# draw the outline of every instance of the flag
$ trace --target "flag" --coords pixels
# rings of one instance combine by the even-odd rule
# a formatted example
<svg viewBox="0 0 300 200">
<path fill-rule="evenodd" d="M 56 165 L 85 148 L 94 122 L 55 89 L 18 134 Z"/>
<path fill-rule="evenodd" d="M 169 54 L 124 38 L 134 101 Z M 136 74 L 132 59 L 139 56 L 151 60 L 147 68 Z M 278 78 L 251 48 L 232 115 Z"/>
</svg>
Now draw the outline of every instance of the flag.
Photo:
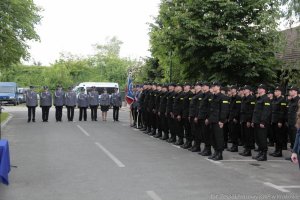
<svg viewBox="0 0 300 200">
<path fill-rule="evenodd" d="M 130 106 L 134 101 L 133 86 L 132 80 L 130 75 L 128 75 L 127 83 L 126 92 L 125 90 L 126 94 L 126 101 Z"/>
</svg>

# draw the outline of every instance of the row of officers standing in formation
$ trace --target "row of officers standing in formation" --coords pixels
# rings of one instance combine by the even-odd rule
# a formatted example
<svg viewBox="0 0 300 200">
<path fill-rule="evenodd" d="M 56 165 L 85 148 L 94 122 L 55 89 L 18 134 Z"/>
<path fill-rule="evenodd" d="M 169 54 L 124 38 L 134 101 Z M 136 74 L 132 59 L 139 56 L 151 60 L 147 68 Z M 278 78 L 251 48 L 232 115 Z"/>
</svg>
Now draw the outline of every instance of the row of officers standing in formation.
<svg viewBox="0 0 300 200">
<path fill-rule="evenodd" d="M 131 106 L 134 122 L 133 127 L 140 129 L 145 133 L 190 150 L 215 161 L 224 159 L 222 154 L 225 148 L 231 152 L 238 152 L 239 146 L 243 146 L 243 150 L 239 155 L 246 156 L 252 156 L 253 149 L 258 153 L 251 158 L 261 161 L 267 161 L 267 156 L 268 146 L 275 146 L 275 151 L 268 154 L 275 157 L 282 157 L 282 151 L 287 150 L 288 141 L 290 141 L 292 150 L 294 145 L 297 129 L 295 125 L 299 99 L 298 88 L 294 87 L 288 88 L 288 94 L 279 86 L 275 88 L 274 92 L 269 92 L 267 87 L 262 84 L 258 86 L 257 90 L 247 85 L 243 87 L 232 86 L 230 87 L 222 87 L 220 83 L 207 83 L 197 82 L 195 85 L 187 84 L 166 84 L 146 83 L 143 85 L 138 85 L 134 88 L 135 94 L 135 101 Z M 205 145 L 201 151 L 201 143 Z M 228 143 L 233 143 L 229 148 Z M 254 148 L 256 143 L 258 148 Z M 213 146 L 214 152 L 211 151 Z"/>
<path fill-rule="evenodd" d="M 122 100 L 117 87 L 113 94 L 109 95 L 105 88 L 103 92 L 99 97 L 99 93 L 96 89 L 96 87 L 92 87 L 90 92 L 86 93 L 84 88 L 82 88 L 80 93 L 76 94 L 72 87 L 68 87 L 68 91 L 64 92 L 62 86 L 59 85 L 52 95 L 47 86 L 43 86 L 43 91 L 39 94 L 40 98 L 39 104 L 42 110 L 42 118 L 43 122 L 48 122 L 50 108 L 54 105 L 55 107 L 55 115 L 57 123 L 62 121 L 62 110 L 65 105 L 67 109 L 67 115 L 68 121 L 74 121 L 74 110 L 76 106 L 79 108 L 79 121 L 87 121 L 87 109 L 90 108 L 91 112 L 91 121 L 97 121 L 97 110 L 100 104 L 102 114 L 102 120 L 106 122 L 107 116 L 107 112 L 112 105 L 113 109 L 113 117 L 114 121 L 118 121 L 119 115 L 119 110 L 122 105 Z M 35 122 L 35 112 L 38 105 L 38 94 L 34 91 L 34 87 L 30 85 L 30 90 L 26 92 L 26 105 L 28 108 L 28 122 Z"/>
</svg>

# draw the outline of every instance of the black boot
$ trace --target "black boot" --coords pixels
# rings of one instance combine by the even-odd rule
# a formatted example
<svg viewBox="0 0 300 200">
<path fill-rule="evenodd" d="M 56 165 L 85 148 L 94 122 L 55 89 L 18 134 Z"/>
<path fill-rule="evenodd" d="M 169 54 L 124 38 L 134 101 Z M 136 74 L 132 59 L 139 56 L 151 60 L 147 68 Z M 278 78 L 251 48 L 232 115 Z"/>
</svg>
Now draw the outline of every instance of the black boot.
<svg viewBox="0 0 300 200">
<path fill-rule="evenodd" d="M 183 138 L 179 138 L 177 142 L 174 142 L 176 143 L 174 144 L 179 146 L 184 144 Z"/>
<path fill-rule="evenodd" d="M 181 148 L 186 149 L 190 148 L 191 146 L 192 148 L 192 142 L 190 140 L 186 140 L 186 141 L 181 147 Z"/>
<path fill-rule="evenodd" d="M 282 157 L 282 150 L 277 150 L 273 155 L 273 157 Z"/>
<path fill-rule="evenodd" d="M 192 145 L 192 148 L 189 150 L 192 152 L 200 152 L 201 150 L 200 144 L 199 143 L 195 143 L 193 147 Z"/>
<path fill-rule="evenodd" d="M 217 151 L 213 151 L 215 152 L 210 156 L 209 155 L 208 159 L 214 159 L 217 155 Z"/>
<path fill-rule="evenodd" d="M 251 149 L 245 149 L 245 151 L 239 155 L 246 156 L 244 157 L 252 156 Z"/>
<path fill-rule="evenodd" d="M 153 137 L 158 138 L 160 138 L 162 136 L 162 132 L 160 131 L 158 131 L 156 135 Z"/>
<path fill-rule="evenodd" d="M 203 156 L 211 156 L 212 153 L 210 147 L 208 148 L 209 147 L 205 147 L 205 148 L 202 152 L 198 153 Z"/>
<path fill-rule="evenodd" d="M 176 137 L 173 136 L 171 137 L 166 141 L 169 143 L 175 143 L 176 141 Z"/>
<path fill-rule="evenodd" d="M 262 152 L 262 155 L 255 160 L 259 161 L 267 161 L 267 152 Z"/>
<path fill-rule="evenodd" d="M 238 146 L 237 145 L 233 145 L 228 151 L 233 152 L 238 152 Z"/>
<path fill-rule="evenodd" d="M 216 156 L 212 159 L 215 161 L 223 160 L 222 151 L 217 151 L 217 152 Z"/>
<path fill-rule="evenodd" d="M 251 157 L 256 160 L 260 157 L 262 157 L 260 156 L 264 153 L 262 151 L 258 151 L 260 152 L 255 156 Z"/>
<path fill-rule="evenodd" d="M 169 133 L 164 132 L 163 137 L 160 139 L 164 140 L 168 140 L 169 138 Z"/>
</svg>

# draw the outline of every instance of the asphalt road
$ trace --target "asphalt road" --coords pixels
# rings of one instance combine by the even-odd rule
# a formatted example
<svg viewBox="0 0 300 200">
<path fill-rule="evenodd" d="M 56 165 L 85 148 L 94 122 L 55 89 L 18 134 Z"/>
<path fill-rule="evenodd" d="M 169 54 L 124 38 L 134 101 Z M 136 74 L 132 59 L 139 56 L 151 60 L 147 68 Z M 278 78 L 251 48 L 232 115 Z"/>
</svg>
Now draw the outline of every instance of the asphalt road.
<svg viewBox="0 0 300 200">
<path fill-rule="evenodd" d="M 64 120 L 61 124 L 54 121 L 54 108 L 51 109 L 49 124 L 41 122 L 41 113 L 38 107 L 37 112 L 37 123 L 27 123 L 25 107 L 6 107 L 6 111 L 10 112 L 13 117 L 3 130 L 3 138 L 9 139 L 12 169 L 10 175 L 10 186 L 0 185 L 0 200 L 129 200 L 179 200 L 224 199 L 300 199 L 300 172 L 297 166 L 283 159 L 273 159 L 269 157 L 270 161 L 264 162 L 257 162 L 234 153 L 224 152 L 224 161 L 218 162 L 210 161 L 199 155 L 176 147 L 161 140 L 155 139 L 129 127 L 129 113 L 121 110 L 120 117 L 120 122 L 113 122 L 111 110 L 108 114 L 108 122 L 77 122 L 78 112 L 75 113 L 76 122 L 67 122 L 64 109 Z"/>
</svg>

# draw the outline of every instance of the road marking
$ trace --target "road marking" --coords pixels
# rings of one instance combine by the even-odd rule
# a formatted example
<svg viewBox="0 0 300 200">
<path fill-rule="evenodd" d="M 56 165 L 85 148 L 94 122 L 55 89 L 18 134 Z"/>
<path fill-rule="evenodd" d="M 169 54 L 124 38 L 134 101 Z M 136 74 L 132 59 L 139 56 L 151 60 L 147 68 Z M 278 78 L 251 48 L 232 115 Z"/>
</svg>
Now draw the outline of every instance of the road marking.
<svg viewBox="0 0 300 200">
<path fill-rule="evenodd" d="M 153 191 L 146 191 L 147 195 L 151 197 L 152 200 L 163 200 Z"/>
<path fill-rule="evenodd" d="M 95 143 L 106 155 L 118 165 L 118 167 L 125 167 L 125 165 L 117 158 L 103 146 L 99 143 L 97 142 Z"/>
<path fill-rule="evenodd" d="M 221 162 L 259 162 L 259 161 L 252 159 L 254 160 L 238 160 L 235 159 L 231 160 L 221 160 Z M 288 163 L 286 160 L 269 160 L 266 162 L 283 162 Z"/>
<path fill-rule="evenodd" d="M 86 131 L 79 125 L 77 125 L 77 126 L 85 135 L 89 137 L 91 135 Z"/>
<path fill-rule="evenodd" d="M 218 164 L 219 165 L 223 163 L 219 161 L 215 161 L 211 159 L 205 158 L 205 160 L 207 160 L 215 164 Z"/>
<path fill-rule="evenodd" d="M 1 128 L 4 128 L 7 124 L 13 117 L 12 113 L 11 115 L 10 113 L 8 117 L 1 125 Z"/>
<path fill-rule="evenodd" d="M 285 193 L 291 192 L 288 190 L 284 189 L 284 187 L 282 186 L 278 186 L 269 182 L 264 182 L 264 185 L 271 187 Z"/>
</svg>

